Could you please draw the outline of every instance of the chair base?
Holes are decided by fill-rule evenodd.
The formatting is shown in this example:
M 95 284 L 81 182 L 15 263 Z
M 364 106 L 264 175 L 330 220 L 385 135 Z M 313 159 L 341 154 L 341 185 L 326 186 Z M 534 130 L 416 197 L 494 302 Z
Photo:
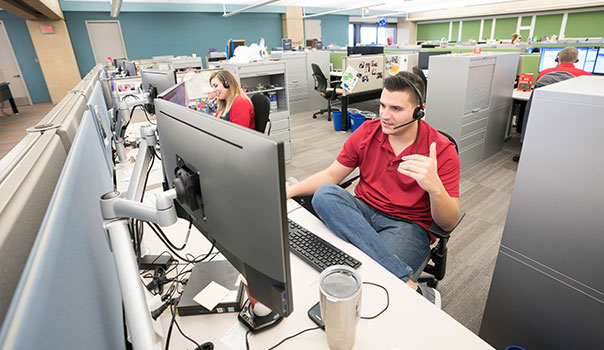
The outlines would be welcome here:
M 339 109 L 333 108 L 330 109 L 322 109 L 317 112 L 313 114 L 313 118 L 316 119 L 318 115 L 325 113 L 328 113 L 328 116 L 327 121 L 332 121 L 331 112 L 335 111 L 339 111 Z

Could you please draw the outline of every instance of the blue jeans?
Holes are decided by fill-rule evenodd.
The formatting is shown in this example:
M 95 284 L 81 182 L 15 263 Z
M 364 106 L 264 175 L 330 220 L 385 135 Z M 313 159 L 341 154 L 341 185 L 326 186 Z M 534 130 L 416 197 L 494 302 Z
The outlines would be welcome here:
M 356 246 L 403 281 L 408 281 L 414 271 L 418 269 L 424 261 L 429 252 L 430 246 L 430 237 L 425 229 L 414 223 L 396 220 L 389 217 L 384 213 L 374 208 L 337 185 L 329 184 L 320 187 L 314 194 L 312 202 L 313 207 L 325 225 L 338 236 Z

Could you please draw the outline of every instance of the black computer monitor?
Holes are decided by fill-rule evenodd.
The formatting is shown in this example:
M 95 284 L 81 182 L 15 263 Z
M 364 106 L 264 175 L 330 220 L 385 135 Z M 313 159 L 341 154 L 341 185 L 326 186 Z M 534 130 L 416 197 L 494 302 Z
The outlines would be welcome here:
M 247 279 L 250 295 L 279 315 L 288 316 L 293 310 L 292 285 L 291 281 L 285 185 L 284 144 L 270 139 L 260 133 L 161 99 L 155 99 L 157 123 L 166 187 L 175 188 L 180 194 L 175 202 L 181 217 L 192 220 L 193 225 L 209 239 L 229 261 Z
M 421 69 L 428 69 L 429 67 L 429 58 L 432 56 L 449 54 L 452 52 L 450 51 L 445 50 L 443 51 L 431 51 L 419 52 L 418 57 L 418 67 Z
M 164 100 L 184 106 L 186 106 L 185 81 L 179 83 L 171 88 L 161 93 L 158 97 Z
M 347 49 L 347 54 L 348 56 L 357 54 L 366 55 L 377 54 L 381 54 L 385 51 L 383 46 L 348 46 Z
M 123 63 L 124 67 L 124 71 L 126 72 L 126 76 L 137 76 L 137 72 L 135 63 L 131 61 L 126 61 Z
M 142 70 L 141 73 L 142 87 L 143 91 L 149 93 L 151 103 L 145 105 L 146 109 L 151 113 L 155 113 L 153 101 L 157 96 L 166 90 L 174 86 L 177 82 L 176 74 L 174 70 Z

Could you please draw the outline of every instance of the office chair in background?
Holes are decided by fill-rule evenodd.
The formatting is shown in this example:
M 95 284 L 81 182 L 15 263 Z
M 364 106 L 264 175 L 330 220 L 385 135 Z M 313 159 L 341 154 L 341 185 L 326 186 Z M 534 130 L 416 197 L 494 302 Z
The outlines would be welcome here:
M 453 231 L 459 224 L 465 215 L 465 212 L 460 210 L 460 214 L 457 223 L 453 229 L 449 231 L 445 231 L 433 222 L 428 231 L 437 238 L 437 242 L 430 250 L 428 255 L 420 267 L 414 273 L 411 277 L 412 280 L 421 283 L 425 282 L 429 286 L 433 288 L 437 287 L 439 281 L 444 278 L 446 270 L 447 252 L 447 243 Z M 293 197 L 294 200 L 314 215 L 318 217 L 312 206 L 312 194 L 305 196 Z M 338 184 L 343 188 L 349 187 L 353 182 L 359 178 L 360 174 L 358 168 Z M 456 141 L 449 135 L 441 131 L 438 131 L 452 141 L 458 152 L 458 147 Z
M 255 130 L 268 135 L 271 127 L 269 119 L 270 111 L 270 101 L 268 97 L 263 94 L 256 94 L 251 97 L 251 101 L 253 106 L 254 112 Z
M 314 90 L 318 92 L 321 96 L 327 100 L 328 104 L 328 108 L 321 110 L 313 114 L 313 118 L 317 118 L 317 115 L 322 114 L 326 112 L 328 113 L 328 121 L 331 121 L 331 115 L 332 111 L 339 111 L 339 109 L 335 109 L 331 107 L 331 102 L 337 99 L 337 96 L 343 94 L 343 90 L 337 87 L 342 81 L 333 81 L 329 83 L 318 65 L 314 63 L 311 63 L 311 67 L 313 72 L 312 76 L 313 76 L 315 85 L 314 86 Z

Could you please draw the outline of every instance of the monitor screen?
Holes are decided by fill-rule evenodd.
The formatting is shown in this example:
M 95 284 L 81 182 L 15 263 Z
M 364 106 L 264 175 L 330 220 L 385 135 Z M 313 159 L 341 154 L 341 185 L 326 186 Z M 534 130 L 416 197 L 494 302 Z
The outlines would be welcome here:
M 185 86 L 185 82 L 183 81 L 175 86 L 160 94 L 158 98 L 178 104 L 186 107 Z
M 594 64 L 593 73 L 594 74 L 604 75 L 604 48 L 600 47 L 597 56 L 596 60 Z
M 587 71 L 591 73 L 593 71 L 598 49 L 597 47 L 577 47 L 578 53 L 577 62 L 574 63 L 575 68 Z M 546 69 L 557 67 L 556 59 L 564 47 L 548 47 L 546 48 L 540 48 L 541 54 L 538 71 L 540 72 Z
M 448 51 L 444 50 L 446 51 L 429 51 L 419 52 L 418 57 L 418 67 L 421 69 L 429 69 L 429 58 L 432 56 L 450 54 L 451 52 L 452 51 Z
M 126 72 L 126 76 L 137 76 L 137 72 L 135 63 L 130 61 L 126 61 L 123 63 L 124 67 L 124 71 Z
M 381 54 L 385 51 L 383 46 L 348 46 L 347 49 L 347 54 L 348 56 L 356 54 L 366 55 L 377 54 Z
M 179 195 L 175 202 L 180 216 L 192 220 L 193 225 L 209 239 L 229 261 L 247 280 L 250 295 L 279 315 L 288 316 L 293 310 L 285 183 L 284 143 L 272 140 L 262 134 L 229 122 L 203 114 L 164 100 L 155 99 L 157 123 L 162 156 L 162 163 L 167 187 L 180 189 L 186 196 Z

